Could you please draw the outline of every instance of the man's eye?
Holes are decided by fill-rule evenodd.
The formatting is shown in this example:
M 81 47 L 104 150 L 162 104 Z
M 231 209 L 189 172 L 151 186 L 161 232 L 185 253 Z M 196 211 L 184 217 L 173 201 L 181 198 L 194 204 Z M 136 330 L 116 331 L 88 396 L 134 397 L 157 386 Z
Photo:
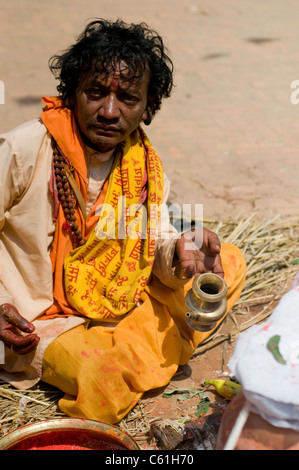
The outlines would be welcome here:
M 134 103 L 138 101 L 138 98 L 134 96 L 129 94 L 123 93 L 122 96 L 122 100 L 126 102 Z
M 87 93 L 88 97 L 93 98 L 98 98 L 104 95 L 104 93 L 99 89 L 89 89 L 88 91 L 87 89 L 86 95 Z

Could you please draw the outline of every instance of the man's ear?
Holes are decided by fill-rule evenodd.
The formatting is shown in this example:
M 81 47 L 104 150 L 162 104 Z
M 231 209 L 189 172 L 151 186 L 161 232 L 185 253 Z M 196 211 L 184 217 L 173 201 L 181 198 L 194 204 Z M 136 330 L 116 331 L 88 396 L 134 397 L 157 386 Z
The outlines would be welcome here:
M 153 105 L 151 101 L 148 101 L 147 106 L 143 115 L 143 120 L 144 124 L 148 126 L 149 125 L 151 124 L 153 117 Z
M 75 104 L 75 97 L 73 96 L 69 97 L 66 97 L 64 100 L 65 106 L 70 109 L 73 109 Z

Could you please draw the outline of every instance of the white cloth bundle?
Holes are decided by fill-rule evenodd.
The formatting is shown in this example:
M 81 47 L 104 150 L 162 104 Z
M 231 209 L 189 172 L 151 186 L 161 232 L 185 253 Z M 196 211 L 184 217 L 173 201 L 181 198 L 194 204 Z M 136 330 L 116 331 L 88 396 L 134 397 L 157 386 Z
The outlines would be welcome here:
M 235 377 L 242 385 L 245 397 L 251 404 L 251 410 L 257 413 L 274 426 L 288 428 L 299 431 L 299 270 L 295 277 L 291 290 L 283 296 L 278 305 L 267 321 L 253 326 L 241 334 L 237 342 L 235 351 L 229 363 L 229 367 Z M 269 348 L 269 343 L 273 345 L 273 349 Z M 278 343 L 275 348 L 275 338 Z

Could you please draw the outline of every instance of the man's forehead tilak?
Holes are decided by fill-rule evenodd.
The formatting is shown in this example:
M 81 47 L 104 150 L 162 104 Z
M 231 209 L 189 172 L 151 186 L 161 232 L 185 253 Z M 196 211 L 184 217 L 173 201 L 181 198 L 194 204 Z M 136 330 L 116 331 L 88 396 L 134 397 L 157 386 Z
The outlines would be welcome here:
M 123 61 L 116 64 L 112 64 L 108 67 L 106 67 L 101 64 L 97 67 L 95 67 L 83 78 L 82 83 L 86 84 L 87 83 L 94 85 L 100 84 L 105 86 L 107 85 L 117 90 L 119 87 L 127 89 L 130 88 L 135 88 L 142 80 L 148 70 L 148 66 L 143 69 L 141 65 L 139 72 L 133 71 L 128 67 L 130 66 Z
M 116 70 L 110 74 L 111 78 L 112 78 L 111 85 L 112 88 L 117 90 L 119 85 L 120 71 L 121 70 Z

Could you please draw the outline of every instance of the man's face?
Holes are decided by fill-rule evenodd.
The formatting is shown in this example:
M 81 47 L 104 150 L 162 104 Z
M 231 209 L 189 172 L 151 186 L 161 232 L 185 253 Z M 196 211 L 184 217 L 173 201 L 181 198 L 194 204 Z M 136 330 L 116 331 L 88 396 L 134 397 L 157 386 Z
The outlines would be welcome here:
M 125 80 L 128 75 L 128 70 L 125 63 L 121 62 L 107 75 L 106 73 L 90 74 L 82 80 L 78 87 L 73 101 L 74 109 L 74 113 L 79 127 L 85 141 L 88 145 L 103 153 L 107 152 L 113 149 L 136 129 L 140 122 L 147 118 L 147 114 L 146 110 L 148 97 L 148 88 L 150 77 L 150 73 L 148 69 L 139 77 L 132 80 Z

